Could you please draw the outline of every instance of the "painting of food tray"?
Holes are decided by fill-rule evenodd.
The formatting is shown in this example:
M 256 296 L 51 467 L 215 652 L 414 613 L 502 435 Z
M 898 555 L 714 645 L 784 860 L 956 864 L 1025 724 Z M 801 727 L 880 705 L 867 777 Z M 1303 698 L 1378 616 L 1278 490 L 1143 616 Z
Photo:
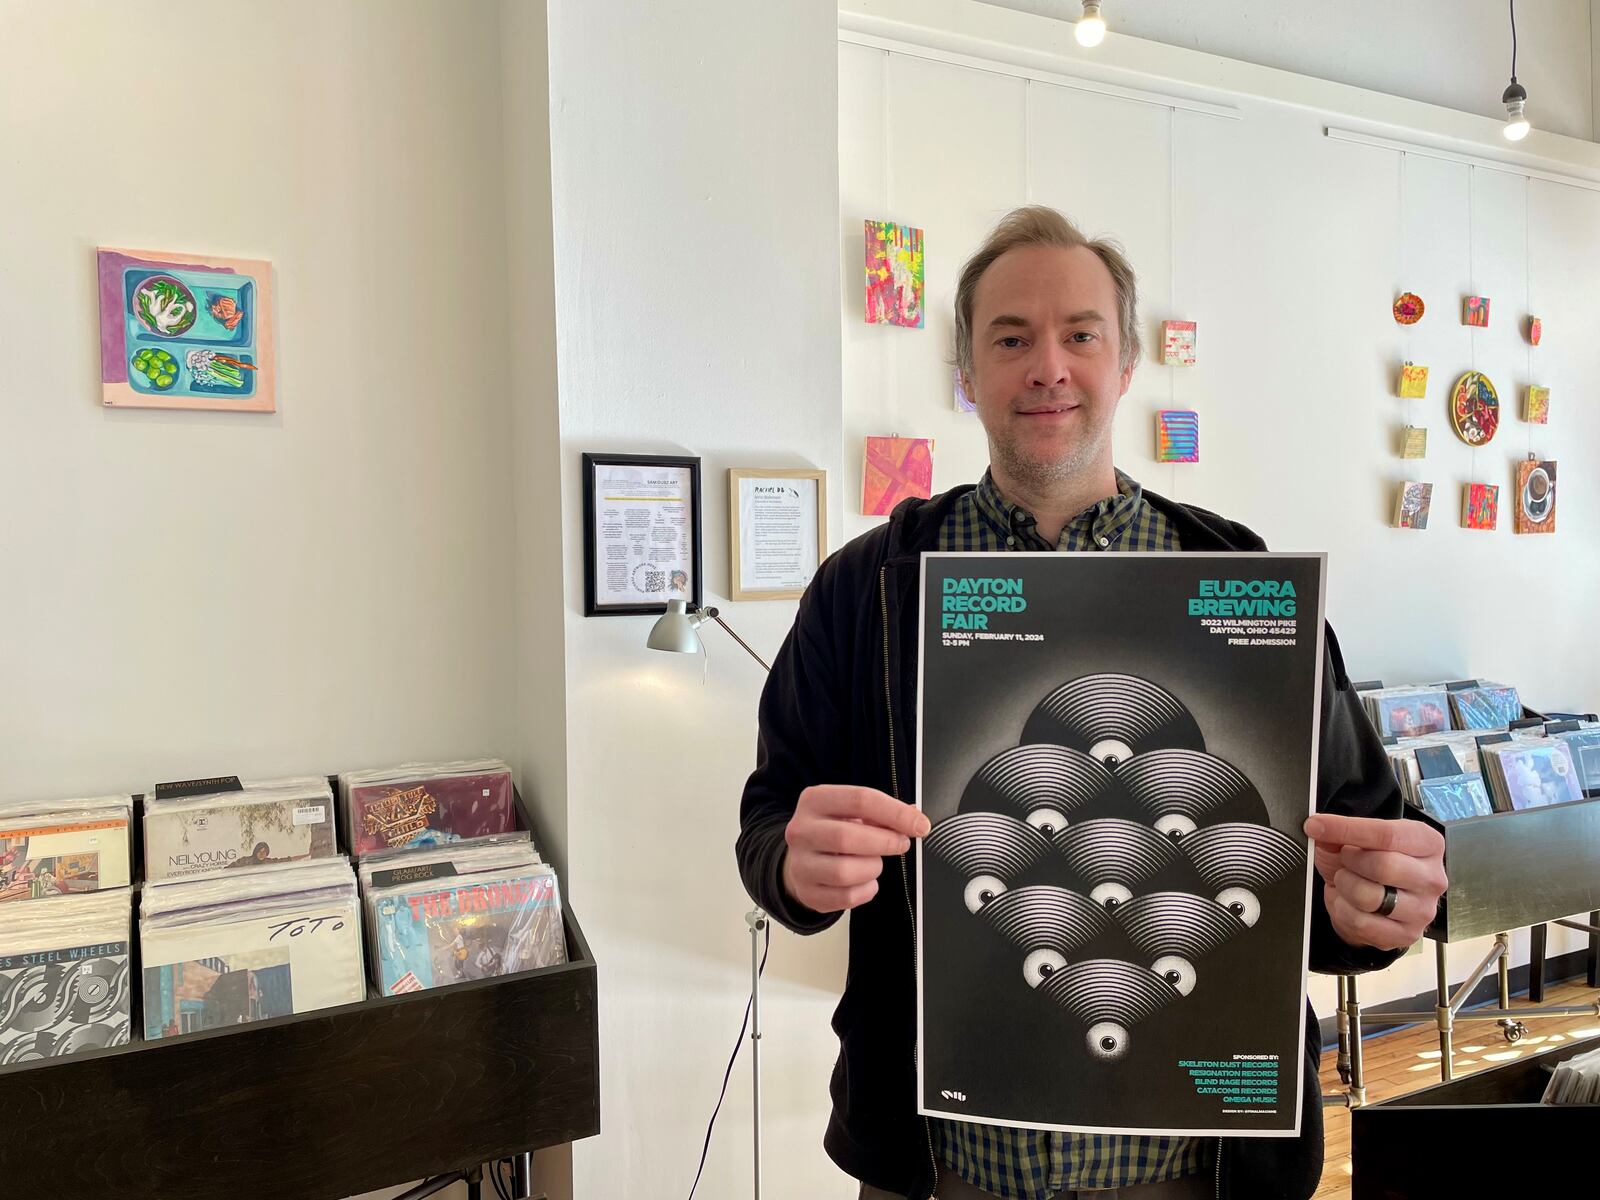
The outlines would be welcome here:
M 271 266 L 267 261 L 101 247 L 97 251 L 103 398 L 105 406 L 227 410 L 254 412 L 275 412 Z

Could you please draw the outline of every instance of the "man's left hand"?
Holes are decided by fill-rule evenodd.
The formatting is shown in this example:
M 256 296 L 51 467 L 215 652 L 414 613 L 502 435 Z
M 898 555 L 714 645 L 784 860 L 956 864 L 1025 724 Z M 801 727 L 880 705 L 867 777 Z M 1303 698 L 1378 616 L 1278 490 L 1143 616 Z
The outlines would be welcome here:
M 1443 863 L 1445 842 L 1441 834 L 1421 821 L 1363 818 L 1320 813 L 1307 820 L 1304 831 L 1315 843 L 1316 867 L 1323 879 L 1326 905 L 1334 930 L 1348 944 L 1388 950 L 1408 948 L 1419 940 L 1433 920 L 1448 882 Z M 1387 901 L 1393 910 L 1381 915 Z

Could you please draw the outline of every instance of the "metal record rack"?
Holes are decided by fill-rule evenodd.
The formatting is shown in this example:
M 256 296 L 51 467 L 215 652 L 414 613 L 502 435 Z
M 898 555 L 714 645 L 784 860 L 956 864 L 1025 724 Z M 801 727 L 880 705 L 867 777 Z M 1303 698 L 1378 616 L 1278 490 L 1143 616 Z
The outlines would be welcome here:
M 511 1158 L 515 1195 L 528 1196 L 530 1152 L 599 1132 L 597 966 L 575 915 L 562 898 L 568 963 L 394 997 L 379 996 L 369 979 L 366 1001 L 216 1030 L 0 1068 L 0 1125 L 7 1178 L 45 1180 L 57 1200 L 213 1200 L 221 1194 L 236 1200 L 332 1200 L 424 1178 L 406 1197 L 417 1200 L 463 1179 L 473 1200 L 484 1195 L 482 1165 Z M 134 821 L 134 918 L 142 879 L 142 830 Z M 142 1030 L 141 987 L 133 987 L 133 1029 Z M 520 792 L 514 799 L 521 827 L 534 829 Z M 129 943 L 133 978 L 140 979 L 137 933 Z M 351 844 L 340 815 L 340 846 Z

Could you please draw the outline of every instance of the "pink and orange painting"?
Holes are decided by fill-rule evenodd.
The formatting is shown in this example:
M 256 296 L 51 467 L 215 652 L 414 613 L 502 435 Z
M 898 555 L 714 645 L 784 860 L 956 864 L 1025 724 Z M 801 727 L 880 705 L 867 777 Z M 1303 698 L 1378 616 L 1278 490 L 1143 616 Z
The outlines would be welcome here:
M 1463 321 L 1464 325 L 1476 327 L 1487 327 L 1489 323 L 1490 300 L 1486 297 L 1476 296 L 1470 296 L 1465 299 Z
M 865 322 L 871 324 L 890 324 L 908 327 L 922 327 L 924 323 L 924 230 L 869 218 L 865 223 Z
M 888 515 L 901 500 L 913 497 L 929 498 L 932 490 L 932 460 L 934 445 L 933 439 L 868 436 L 866 440 L 861 513 L 870 516 Z
M 1527 339 L 1532 346 L 1540 345 L 1542 338 L 1542 321 L 1540 317 L 1530 315 L 1527 319 L 1526 334 Z
M 1464 528 L 1476 530 L 1496 530 L 1498 520 L 1498 486 L 1479 483 L 1469 483 L 1463 487 L 1462 524 Z

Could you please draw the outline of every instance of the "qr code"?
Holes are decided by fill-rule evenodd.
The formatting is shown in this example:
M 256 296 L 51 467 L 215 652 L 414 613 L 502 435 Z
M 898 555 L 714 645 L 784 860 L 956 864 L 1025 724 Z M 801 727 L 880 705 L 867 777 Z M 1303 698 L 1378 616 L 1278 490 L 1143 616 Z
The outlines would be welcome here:
M 651 593 L 666 591 L 666 572 L 659 570 L 647 570 L 644 574 L 644 582 L 642 590 Z

